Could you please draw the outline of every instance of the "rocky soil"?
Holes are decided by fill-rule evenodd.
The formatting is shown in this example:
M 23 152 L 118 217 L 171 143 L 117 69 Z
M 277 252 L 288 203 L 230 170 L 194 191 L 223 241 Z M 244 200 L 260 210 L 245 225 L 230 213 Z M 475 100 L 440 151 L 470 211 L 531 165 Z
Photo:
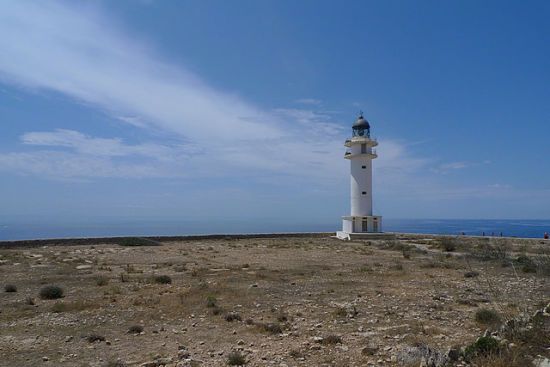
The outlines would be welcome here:
M 550 301 L 550 288 L 547 259 L 550 243 L 538 240 L 461 238 L 449 239 L 430 236 L 402 236 L 394 240 L 344 242 L 328 237 L 224 238 L 166 241 L 157 246 L 122 246 L 114 243 L 54 246 L 0 248 L 0 366 L 214 366 L 239 365 L 241 356 L 248 366 L 369 366 L 436 365 L 436 360 L 428 361 L 423 350 L 443 356 L 439 364 L 468 365 L 459 352 L 494 326 L 476 319 L 476 312 L 483 307 L 495 311 L 501 322 L 535 312 Z M 49 284 L 63 288 L 64 296 L 58 299 L 41 299 L 40 290 Z M 550 349 L 533 348 L 530 359 L 550 358 Z

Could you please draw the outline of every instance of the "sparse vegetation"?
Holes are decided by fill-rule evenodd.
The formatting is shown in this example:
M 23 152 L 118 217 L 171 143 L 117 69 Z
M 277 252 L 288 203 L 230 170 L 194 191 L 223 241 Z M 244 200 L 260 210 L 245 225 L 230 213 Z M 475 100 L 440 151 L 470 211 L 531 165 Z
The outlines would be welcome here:
M 211 295 L 207 297 L 206 302 L 206 306 L 210 308 L 213 308 L 217 306 L 218 304 L 217 298 L 214 296 Z
M 465 348 L 464 356 L 468 359 L 475 357 L 485 357 L 490 354 L 496 353 L 500 348 L 499 341 L 492 337 L 488 336 L 486 337 L 482 337 L 478 338 L 475 342 Z
M 292 349 L 289 353 L 290 356 L 295 359 L 304 358 L 305 358 L 305 354 L 301 352 L 302 351 L 296 349 Z
M 41 289 L 39 294 L 41 299 L 45 299 L 49 300 L 62 298 L 64 294 L 64 290 L 61 287 L 53 285 L 48 285 L 50 286 L 46 286 Z
M 457 246 L 456 239 L 451 237 L 444 237 L 440 239 L 440 245 L 443 251 L 448 252 L 454 252 L 457 248 Z
M 262 330 L 269 333 L 274 334 L 281 334 L 282 332 L 282 328 L 280 324 L 278 323 L 257 323 L 259 324 L 255 324 Z
M 485 308 L 481 308 L 476 311 L 475 316 L 475 320 L 480 323 L 486 325 L 495 325 L 501 323 L 501 318 L 497 311 L 490 309 Z
M 86 335 L 86 339 L 89 343 L 100 342 L 105 341 L 105 337 L 101 335 L 97 334 L 91 334 L 87 336 Z
M 166 275 L 157 275 L 153 277 L 153 281 L 156 283 L 161 284 L 171 284 L 172 282 L 172 280 L 170 276 Z
M 322 338 L 321 343 L 321 344 L 328 345 L 342 344 L 342 339 L 340 336 L 332 334 Z
M 108 284 L 110 279 L 104 276 L 97 276 L 95 279 L 96 285 L 99 286 L 104 286 Z
M 246 364 L 246 360 L 244 356 L 238 351 L 233 351 L 228 354 L 227 364 L 231 366 L 241 366 Z
M 466 278 L 472 278 L 477 277 L 479 276 L 479 272 L 475 271 L 469 271 L 464 274 L 465 279 Z
M 242 320 L 241 316 L 238 313 L 234 312 L 230 312 L 225 315 L 225 320 L 229 322 L 238 321 L 242 321 Z
M 0 274 L 5 277 L 0 292 L 8 282 L 17 285 L 20 293 L 6 293 L 0 300 L 1 319 L 8 327 L 9 335 L 22 341 L 37 335 L 46 335 L 31 356 L 39 362 L 43 355 L 53 364 L 65 357 L 65 363 L 118 367 L 135 363 L 159 364 L 170 359 L 172 364 L 228 365 L 231 350 L 241 351 L 245 365 L 282 364 L 312 366 L 361 365 L 381 359 L 386 363 L 404 366 L 399 358 L 401 349 L 422 345 L 446 358 L 450 347 L 456 357 L 448 366 L 455 364 L 490 367 L 529 367 L 537 355 L 548 356 L 548 320 L 538 328 L 525 320 L 548 303 L 546 278 L 542 278 L 544 258 L 548 258 L 548 244 L 532 240 L 458 237 L 456 252 L 444 252 L 437 236 L 399 235 L 389 246 L 381 245 L 386 240 L 340 242 L 327 236 L 304 240 L 283 237 L 231 240 L 202 238 L 166 241 L 162 247 L 123 248 L 108 242 L 93 247 L 83 244 L 64 246 L 37 246 L 20 249 L 0 249 Z M 10 343 L 10 352 L 4 359 L 6 365 L 27 365 L 29 343 Z M 64 287 L 65 298 L 43 302 L 38 296 L 41 288 L 52 284 Z M 486 261 L 469 253 L 487 248 L 505 247 L 509 257 L 494 255 Z M 503 346 L 495 352 L 481 342 L 474 343 L 480 335 L 492 335 Z M 476 315 L 482 308 L 496 310 L 497 318 Z M 156 284 L 155 277 L 164 275 L 171 277 L 171 285 Z M 524 264 L 536 266 L 536 273 L 522 273 Z M 92 268 L 84 271 L 75 267 L 89 263 Z M 397 271 L 396 264 L 401 264 L 406 271 Z M 182 263 L 188 268 L 177 272 Z M 519 321 L 507 332 L 513 320 Z M 126 348 L 131 344 L 138 344 L 137 348 Z M 463 353 L 468 346 L 468 360 Z M 104 276 L 109 284 L 102 285 Z M 506 253 L 492 250 L 492 254 Z M 420 366 L 418 359 L 412 366 Z
M 139 334 L 143 332 L 144 330 L 143 326 L 139 325 L 133 325 L 128 329 L 128 333 L 131 334 Z

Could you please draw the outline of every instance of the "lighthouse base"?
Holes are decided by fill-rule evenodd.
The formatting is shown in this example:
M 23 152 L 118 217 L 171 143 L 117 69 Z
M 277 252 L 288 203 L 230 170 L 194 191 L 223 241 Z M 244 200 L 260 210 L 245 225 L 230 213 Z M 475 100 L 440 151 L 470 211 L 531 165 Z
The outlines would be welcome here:
M 350 239 L 352 235 L 355 237 L 355 235 L 372 234 L 382 234 L 382 216 L 343 216 L 343 230 L 337 232 L 337 237 L 343 239 Z

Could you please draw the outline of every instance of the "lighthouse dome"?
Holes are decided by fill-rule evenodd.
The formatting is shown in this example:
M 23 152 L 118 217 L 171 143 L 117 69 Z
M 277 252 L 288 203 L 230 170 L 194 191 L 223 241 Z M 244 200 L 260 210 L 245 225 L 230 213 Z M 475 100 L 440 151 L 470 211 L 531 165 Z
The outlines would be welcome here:
M 370 125 L 368 121 L 363 117 L 362 113 L 361 113 L 352 126 L 353 136 L 361 136 L 361 137 L 365 136 L 370 138 Z
M 352 126 L 353 129 L 370 129 L 370 125 L 368 121 L 361 115 L 360 115 L 356 120 Z

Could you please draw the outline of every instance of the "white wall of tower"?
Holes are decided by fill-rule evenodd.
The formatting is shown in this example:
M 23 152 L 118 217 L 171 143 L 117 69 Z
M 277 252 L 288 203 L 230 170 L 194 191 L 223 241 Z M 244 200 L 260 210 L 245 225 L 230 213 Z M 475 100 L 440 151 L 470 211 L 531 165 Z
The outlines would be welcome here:
M 372 216 L 372 159 L 365 155 L 359 155 L 350 159 L 351 171 L 351 185 L 350 189 L 351 199 L 351 216 Z M 351 148 L 361 148 L 357 145 Z

